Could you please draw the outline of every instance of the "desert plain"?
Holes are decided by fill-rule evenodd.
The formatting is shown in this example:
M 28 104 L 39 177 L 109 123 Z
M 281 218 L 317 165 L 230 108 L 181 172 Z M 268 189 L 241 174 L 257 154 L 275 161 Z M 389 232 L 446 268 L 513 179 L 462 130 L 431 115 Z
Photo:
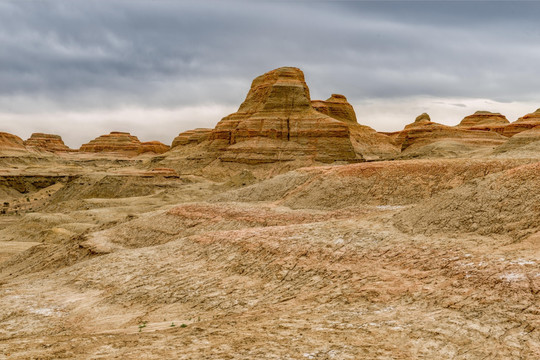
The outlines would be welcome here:
M 312 100 L 302 70 L 286 66 L 256 77 L 238 111 L 221 119 L 213 129 L 195 129 L 179 134 L 170 146 L 159 142 L 141 142 L 135 135 L 116 130 L 90 141 L 77 150 L 68 148 L 58 135 L 37 133 L 25 141 L 14 134 L 0 133 L 0 359 L 540 359 L 540 108 L 511 122 L 502 114 L 480 110 L 448 127 L 421 113 L 400 131 L 381 133 L 361 124 L 345 95 L 333 94 L 326 100 Z

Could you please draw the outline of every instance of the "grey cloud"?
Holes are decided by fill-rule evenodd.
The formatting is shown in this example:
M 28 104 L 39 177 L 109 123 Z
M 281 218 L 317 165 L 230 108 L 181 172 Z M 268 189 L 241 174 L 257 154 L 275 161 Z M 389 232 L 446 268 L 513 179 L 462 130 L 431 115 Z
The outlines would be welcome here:
M 540 100 L 540 91 L 536 79 L 540 78 L 540 29 L 536 23 L 540 2 L 380 2 L 330 1 L 323 2 L 239 1 L 75 1 L 13 1 L 0 4 L 0 113 L 40 113 L 68 111 L 88 111 L 138 107 L 154 109 L 213 104 L 236 107 L 242 101 L 253 77 L 280 66 L 297 66 L 303 69 L 314 98 L 326 98 L 332 93 L 342 93 L 357 103 L 371 99 L 392 99 L 417 96 L 487 98 L 500 102 Z

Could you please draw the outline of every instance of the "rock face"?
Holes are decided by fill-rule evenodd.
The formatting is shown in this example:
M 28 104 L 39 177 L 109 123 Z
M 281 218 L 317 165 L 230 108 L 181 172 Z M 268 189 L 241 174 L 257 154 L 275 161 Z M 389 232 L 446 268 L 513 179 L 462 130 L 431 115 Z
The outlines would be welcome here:
M 198 128 L 196 129 L 190 130 L 180 133 L 173 141 L 171 147 L 172 148 L 179 146 L 191 144 L 198 144 L 204 141 L 208 140 L 212 132 L 212 129 L 202 128 Z
M 503 136 L 497 133 L 489 131 L 472 130 L 460 127 L 452 127 L 432 122 L 427 114 L 422 114 L 412 123 L 406 126 L 395 138 L 396 143 L 400 146 L 402 151 L 414 149 L 440 141 L 443 146 L 450 145 L 463 145 L 480 148 L 485 147 L 494 147 L 503 144 L 507 139 Z
M 139 154 L 148 153 L 161 154 L 167 152 L 170 148 L 169 146 L 162 143 L 158 141 L 152 141 L 148 142 L 142 142 L 140 145 L 138 152 Z
M 0 150 L 26 150 L 23 140 L 17 136 L 4 132 L 0 132 Z
M 538 109 L 534 112 L 526 115 L 511 123 L 504 128 L 503 135 L 511 137 L 519 133 L 533 128 L 540 125 L 540 109 Z
M 465 128 L 469 130 L 475 130 L 492 131 L 496 132 L 500 134 L 504 134 L 504 130 L 506 126 L 510 123 L 505 116 L 499 113 L 494 113 L 486 111 L 478 111 L 473 114 L 465 117 L 460 123 L 457 127 L 461 128 Z
M 134 156 L 145 153 L 150 153 L 161 154 L 169 150 L 169 146 L 157 141 L 144 142 L 140 142 L 138 138 L 126 132 L 111 132 L 110 134 L 101 136 L 81 146 L 80 151 L 82 152 L 99 153 L 115 153 L 130 156 Z
M 25 141 L 24 143 L 27 147 L 38 151 L 59 152 L 70 152 L 77 151 L 71 149 L 65 145 L 61 137 L 58 135 L 39 133 L 33 133 L 30 138 Z
M 540 157 L 540 125 L 539 125 L 531 129 L 520 132 L 511 137 L 508 141 L 494 150 L 494 154 L 505 156 L 510 156 L 516 158 L 536 158 Z
M 319 100 L 314 100 L 311 102 L 314 109 L 319 112 L 341 121 L 351 124 L 358 124 L 354 108 L 349 103 L 344 95 L 336 94 L 332 94 L 330 98 L 325 101 Z
M 427 123 L 432 121 L 431 120 L 429 114 L 425 113 L 420 114 L 422 115 L 417 116 L 413 124 L 419 125 Z
M 111 132 L 110 134 L 101 136 L 81 146 L 80 151 L 83 152 L 99 153 L 103 152 L 120 153 L 126 155 L 137 155 L 141 146 L 141 143 L 137 137 L 133 136 L 126 132 Z
M 353 107 L 347 100 L 344 95 L 337 94 L 333 94 L 330 98 L 325 101 L 319 100 L 312 101 L 312 105 L 315 110 L 345 123 L 349 128 L 351 142 L 356 153 L 361 155 L 365 160 L 378 160 L 383 158 L 395 156 L 400 150 L 393 144 L 391 137 L 378 133 L 371 127 L 359 124 Z
M 221 152 L 219 158 L 223 161 L 255 164 L 294 160 L 304 158 L 323 162 L 346 161 L 360 161 L 361 157 L 356 154 L 350 139 L 350 132 L 347 124 L 317 111 L 312 107 L 309 91 L 304 79 L 304 74 L 299 68 L 283 67 L 269 72 L 256 78 L 253 82 L 249 93 L 237 112 L 222 119 L 217 125 L 210 135 L 210 150 Z

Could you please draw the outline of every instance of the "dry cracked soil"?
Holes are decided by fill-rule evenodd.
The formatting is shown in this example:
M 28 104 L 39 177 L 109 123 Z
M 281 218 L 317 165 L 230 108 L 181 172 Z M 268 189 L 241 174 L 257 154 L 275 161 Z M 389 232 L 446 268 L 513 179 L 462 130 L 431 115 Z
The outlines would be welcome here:
M 540 163 L 533 159 L 492 158 L 385 161 L 344 165 L 301 168 L 259 181 L 210 180 L 199 176 L 151 176 L 137 169 L 138 164 L 115 161 L 86 162 L 68 166 L 54 163 L 4 165 L 0 193 L 4 211 L 0 218 L 0 359 L 540 359 Z

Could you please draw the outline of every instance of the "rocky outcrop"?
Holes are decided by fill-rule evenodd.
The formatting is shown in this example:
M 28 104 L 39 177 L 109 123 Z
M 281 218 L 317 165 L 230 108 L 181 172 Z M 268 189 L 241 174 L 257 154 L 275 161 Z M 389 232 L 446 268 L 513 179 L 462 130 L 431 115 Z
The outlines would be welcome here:
M 511 137 L 508 141 L 494 150 L 494 154 L 507 157 L 522 158 L 536 158 L 540 157 L 540 125 L 539 125 L 531 129 L 520 132 Z
M 62 136 L 57 135 L 41 133 L 33 133 L 30 138 L 25 141 L 24 143 L 27 148 L 38 151 L 55 152 L 53 153 L 62 152 L 72 152 L 77 150 L 71 149 L 65 145 L 61 137 Z
M 312 105 L 315 110 L 345 123 L 349 127 L 351 142 L 356 153 L 361 155 L 365 160 L 378 160 L 394 156 L 399 153 L 399 149 L 393 144 L 392 140 L 389 136 L 379 133 L 370 127 L 358 123 L 354 109 L 344 95 L 337 94 L 333 94 L 330 98 L 325 101 L 319 100 L 313 100 Z
M 494 113 L 487 111 L 478 111 L 473 114 L 465 117 L 456 127 L 472 130 L 492 131 L 496 132 L 500 134 L 504 134 L 504 130 L 506 126 L 510 123 L 505 116 L 499 113 Z
M 25 151 L 26 149 L 23 141 L 20 137 L 4 132 L 0 132 L 0 151 L 3 150 L 16 150 Z
M 212 132 L 212 129 L 200 128 L 196 128 L 198 129 L 189 130 L 181 133 L 174 139 L 170 148 L 174 148 L 178 146 L 193 144 L 198 144 L 204 141 L 208 140 Z
M 413 124 L 418 125 L 420 125 L 431 122 L 431 118 L 430 118 L 429 114 L 425 113 L 420 114 L 422 115 L 417 116 Z
M 503 135 L 511 137 L 519 133 L 533 128 L 540 125 L 540 109 L 538 109 L 534 112 L 526 115 L 511 123 L 504 128 Z
M 80 149 L 81 152 L 98 153 L 112 153 L 130 156 L 135 156 L 141 154 L 148 153 L 161 154 L 169 150 L 169 146 L 157 141 L 144 142 L 140 142 L 138 138 L 126 132 L 112 132 L 109 134 L 100 136 L 86 144 L 82 145 Z
M 341 121 L 345 122 L 349 124 L 358 124 L 354 109 L 350 103 L 349 103 L 344 95 L 336 94 L 332 94 L 330 98 L 325 101 L 321 100 L 314 100 L 311 102 L 314 109 L 319 112 Z
M 399 132 L 395 137 L 396 143 L 400 146 L 402 151 L 410 150 L 439 142 L 444 146 L 458 147 L 463 146 L 462 149 L 475 148 L 480 149 L 484 147 L 493 148 L 502 144 L 507 140 L 505 137 L 495 132 L 475 130 L 459 127 L 451 127 L 430 121 L 429 115 L 423 113 L 412 123 L 406 126 L 403 131 Z
M 346 161 L 360 161 L 361 157 L 356 154 L 350 139 L 350 132 L 347 124 L 317 111 L 312 107 L 309 91 L 304 79 L 304 74 L 299 68 L 284 67 L 269 72 L 256 78 L 253 82 L 249 93 L 237 112 L 222 119 L 211 133 L 209 149 L 220 152 L 219 158 L 223 161 L 255 164 L 294 160 L 302 158 L 323 162 Z
M 169 146 L 162 143 L 158 141 L 151 141 L 149 142 L 142 142 L 140 145 L 138 152 L 139 154 L 148 153 L 158 154 L 162 154 L 168 151 L 170 148 Z
M 82 145 L 80 149 L 81 152 L 100 153 L 106 152 L 109 153 L 118 153 L 131 156 L 137 155 L 141 146 L 141 143 L 137 137 L 125 132 L 112 132 L 109 134 L 100 136 L 86 144 Z

